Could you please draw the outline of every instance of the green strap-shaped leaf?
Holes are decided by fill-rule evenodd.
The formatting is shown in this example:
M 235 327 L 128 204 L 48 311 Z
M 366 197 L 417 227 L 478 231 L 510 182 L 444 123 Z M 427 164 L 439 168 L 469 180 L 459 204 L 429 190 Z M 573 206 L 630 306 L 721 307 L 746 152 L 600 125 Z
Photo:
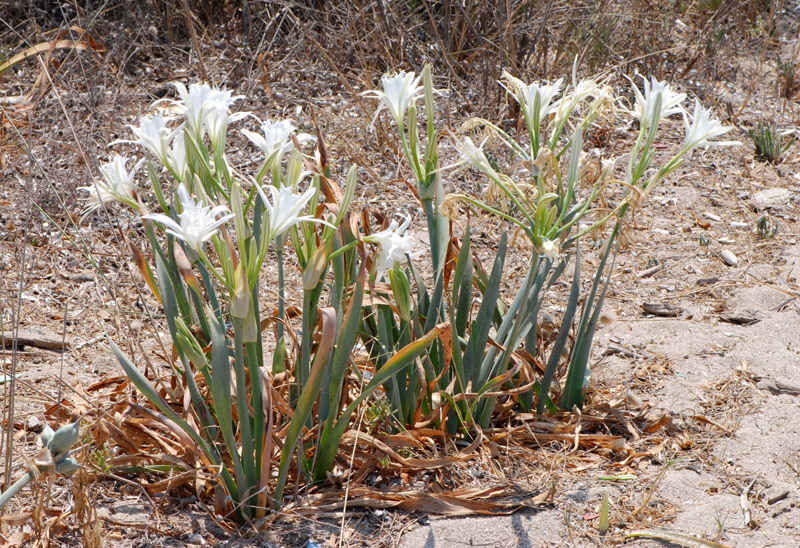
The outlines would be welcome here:
M 455 318 L 454 328 L 457 336 L 464 338 L 470 315 L 472 302 L 472 281 L 473 275 L 471 245 L 471 235 L 470 228 L 467 226 L 462 243 L 453 277 L 452 301 L 451 305 L 453 309 L 452 314 Z
M 490 330 L 492 326 L 492 321 L 501 283 L 507 243 L 507 236 L 505 232 L 500 241 L 493 268 L 484 292 L 482 302 L 474 322 L 464 357 L 464 369 L 465 381 L 470 380 L 477 382 L 479 375 L 476 365 L 482 362 Z
M 620 226 L 619 221 L 610 237 L 594 278 L 593 285 L 585 303 L 571 358 L 560 406 L 564 409 L 570 410 L 574 406 L 582 406 L 584 399 L 583 387 L 588 365 L 589 355 L 591 350 L 594 334 L 611 276 L 608 275 L 595 305 L 594 300 L 611 250 L 617 240 Z M 609 268 L 613 270 L 614 260 Z
M 556 339 L 553 344 L 550 355 L 540 385 L 540 389 L 537 401 L 537 413 L 543 413 L 548 396 L 550 387 L 572 326 L 580 294 L 580 268 L 581 258 L 579 246 L 576 246 L 575 261 L 575 267 L 571 289 L 566 309 L 562 318 L 562 322 Z
M 320 385 L 324 367 L 327 363 L 335 342 L 336 322 L 335 309 L 328 307 L 319 309 L 322 329 L 321 337 L 310 373 L 303 387 L 294 409 L 294 414 L 287 430 L 280 462 L 276 487 L 274 492 L 275 504 L 280 505 L 288 475 L 291 458 L 295 451 L 304 425 L 311 412 L 320 390 Z
M 340 406 L 344 376 L 351 358 L 353 348 L 357 337 L 363 298 L 366 271 L 363 267 L 359 274 L 359 278 L 351 298 L 341 331 L 337 340 L 336 348 L 333 354 L 330 381 L 330 394 L 327 406 L 328 417 L 319 417 L 325 421 L 318 443 L 318 454 L 329 442 L 330 433 L 335 423 Z M 318 465 L 318 460 L 314 468 L 314 481 L 319 481 L 325 478 L 328 470 Z
M 212 370 L 212 382 L 210 387 L 212 392 L 216 417 L 234 469 L 237 485 L 246 486 L 246 479 L 243 471 L 234 429 L 231 409 L 232 405 L 231 392 L 231 368 L 224 325 L 210 312 L 210 322 L 212 354 L 211 366 Z M 234 500 L 239 502 L 238 493 Z
M 112 351 L 128 377 L 137 389 L 160 411 L 187 433 L 200 448 L 208 459 L 215 465 L 221 465 L 222 459 L 213 446 L 208 443 L 182 418 L 164 401 L 150 382 L 144 375 L 128 358 L 113 341 L 109 341 Z M 238 492 L 236 484 L 225 466 L 221 466 L 221 477 L 228 492 L 234 500 L 238 500 Z
M 321 452 L 317 456 L 317 465 L 320 469 L 329 470 L 332 465 L 341 440 L 349 425 L 351 416 L 355 411 L 372 392 L 410 364 L 419 356 L 446 330 L 451 330 L 451 325 L 446 323 L 437 326 L 427 334 L 401 349 L 374 375 L 370 381 L 363 389 L 360 394 L 342 413 L 328 439 L 328 443 L 321 447 Z

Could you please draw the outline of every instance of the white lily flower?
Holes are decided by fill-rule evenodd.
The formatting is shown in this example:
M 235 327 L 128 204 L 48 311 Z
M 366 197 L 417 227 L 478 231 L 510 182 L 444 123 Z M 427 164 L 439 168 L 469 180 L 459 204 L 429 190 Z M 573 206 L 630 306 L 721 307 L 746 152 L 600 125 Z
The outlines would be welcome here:
M 189 170 L 188 157 L 187 159 L 185 140 L 185 133 L 180 130 L 173 140 L 171 149 L 168 150 L 168 156 L 169 164 L 173 172 L 179 181 L 182 182 L 186 180 Z
M 541 250 L 540 251 L 541 255 L 550 259 L 553 261 L 556 261 L 560 259 L 559 247 L 556 242 L 553 241 L 546 238 L 542 238 Z
M 411 217 L 407 217 L 401 226 L 394 218 L 387 229 L 371 234 L 363 238 L 365 241 L 379 245 L 380 249 L 375 266 L 378 279 L 397 263 L 405 260 L 406 256 L 414 256 L 414 250 L 416 243 L 412 235 L 403 235 L 409 226 L 411 221 Z
M 166 125 L 174 118 L 162 116 L 160 113 L 150 117 L 143 117 L 140 122 L 140 126 L 138 127 L 131 125 L 128 126 L 137 138 L 136 140 L 117 140 L 110 143 L 109 146 L 119 143 L 131 143 L 140 145 L 155 156 L 163 165 L 167 165 L 169 146 L 172 140 L 181 128 L 171 129 Z
M 226 206 L 205 206 L 200 202 L 195 201 L 190 195 L 185 185 L 182 182 L 178 188 L 178 194 L 183 212 L 179 213 L 180 224 L 165 214 L 149 214 L 142 217 L 160 222 L 167 227 L 166 232 L 184 241 L 192 249 L 200 255 L 203 251 L 203 247 L 206 241 L 216 232 L 218 228 L 232 218 L 233 214 L 226 215 L 218 219 L 217 216 L 229 210 Z
M 491 176 L 497 175 L 495 171 L 482 149 L 483 143 L 479 146 L 476 146 L 470 137 L 466 137 L 460 141 L 456 141 L 456 147 L 460 154 L 461 160 L 455 165 L 466 163 L 478 168 Z
M 136 171 L 143 161 L 137 162 L 129 172 L 126 167 L 129 158 L 116 155 L 111 162 L 105 164 L 100 167 L 102 180 L 98 179 L 91 185 L 77 188 L 90 193 L 86 198 L 87 202 L 84 216 L 99 208 L 102 204 L 115 201 L 119 201 L 135 207 L 137 203 L 134 194 L 134 179 Z
M 684 121 L 686 132 L 683 148 L 688 151 L 701 146 L 724 146 L 741 145 L 742 143 L 738 141 L 710 141 L 709 139 L 725 134 L 734 128 L 730 126 L 723 126 L 720 121 L 710 117 L 712 113 L 710 109 L 705 109 L 696 98 L 695 101 L 695 106 L 691 124 L 689 123 L 688 116 L 684 112 Z
M 290 186 L 283 186 L 279 189 L 272 185 L 267 186 L 270 192 L 272 203 L 260 185 L 255 185 L 266 209 L 268 220 L 268 238 L 270 242 L 283 235 L 293 226 L 305 221 L 322 223 L 329 224 L 310 215 L 301 215 L 302 211 L 313 197 L 316 191 L 313 187 L 300 194 L 295 194 Z
M 294 149 L 294 145 L 290 135 L 297 129 L 289 119 L 280 121 L 275 121 L 267 120 L 261 123 L 261 128 L 263 135 L 247 130 L 242 130 L 242 132 L 251 142 L 265 154 L 267 159 L 272 158 L 277 152 L 277 157 L 281 158 L 287 153 Z M 296 136 L 297 140 L 302 144 L 315 138 L 306 133 L 301 133 Z
M 252 114 L 248 112 L 239 112 L 230 114 L 228 101 L 220 97 L 217 97 L 206 102 L 204 106 L 204 117 L 203 121 L 212 144 L 216 146 L 220 144 L 224 147 L 224 140 L 227 130 L 231 123 L 238 121 Z
M 560 101 L 552 101 L 560 91 L 563 83 L 563 77 L 552 84 L 543 84 L 535 83 L 527 84 L 504 70 L 502 78 L 506 83 L 500 82 L 514 97 L 522 108 L 529 123 L 538 128 L 545 117 L 558 109 Z M 537 99 L 538 101 L 538 113 L 537 109 Z
M 684 112 L 681 102 L 686 98 L 686 93 L 677 93 L 672 90 L 667 82 L 661 82 L 652 76 L 650 82 L 642 76 L 644 84 L 644 96 L 634 83 L 633 88 L 636 99 L 636 104 L 630 113 L 641 123 L 645 120 L 655 120 L 657 123 L 671 115 Z M 656 98 L 661 96 L 661 104 L 659 113 L 654 112 L 656 107 Z
M 231 91 L 209 86 L 208 84 L 191 84 L 188 89 L 180 82 L 176 82 L 175 87 L 180 97 L 179 101 L 173 103 L 180 108 L 186 117 L 186 126 L 194 135 L 198 135 L 203 129 L 206 113 L 211 104 L 221 102 L 225 107 L 225 113 L 238 100 L 245 96 L 233 96 Z
M 598 94 L 598 90 L 601 90 L 600 86 L 595 79 L 583 79 L 574 88 L 572 92 L 564 96 L 554 104 L 555 112 L 554 124 L 557 125 L 565 118 L 569 116 L 579 103 L 588 97 Z
M 371 90 L 362 93 L 363 96 L 372 96 L 380 100 L 380 104 L 373 117 L 373 124 L 382 108 L 386 108 L 390 111 L 398 125 L 402 125 L 404 117 L 410 105 L 423 94 L 423 87 L 419 85 L 422 75 L 416 77 L 413 71 L 408 73 L 402 71 L 395 75 L 386 74 L 381 79 L 383 91 Z

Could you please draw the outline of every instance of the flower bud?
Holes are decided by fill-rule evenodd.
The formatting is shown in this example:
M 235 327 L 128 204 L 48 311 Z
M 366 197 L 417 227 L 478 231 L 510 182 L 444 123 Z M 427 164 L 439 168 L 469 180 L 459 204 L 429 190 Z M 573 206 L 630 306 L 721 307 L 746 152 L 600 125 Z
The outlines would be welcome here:
M 411 298 L 410 283 L 406 274 L 398 264 L 396 264 L 389 272 L 389 276 L 393 297 L 398 310 L 398 315 L 402 321 L 407 322 L 410 320 L 411 310 Z
M 80 421 L 76 421 L 76 422 L 66 425 L 58 429 L 55 433 L 47 446 L 56 458 L 61 455 L 66 454 L 78 440 L 79 436 Z
M 310 291 L 317 287 L 327 265 L 328 259 L 327 249 L 324 245 L 315 250 L 308 262 L 303 273 L 303 286 L 305 291 Z
M 67 457 L 57 463 L 56 467 L 56 471 L 61 474 L 68 476 L 72 475 L 80 468 L 80 464 L 75 460 L 70 457 Z

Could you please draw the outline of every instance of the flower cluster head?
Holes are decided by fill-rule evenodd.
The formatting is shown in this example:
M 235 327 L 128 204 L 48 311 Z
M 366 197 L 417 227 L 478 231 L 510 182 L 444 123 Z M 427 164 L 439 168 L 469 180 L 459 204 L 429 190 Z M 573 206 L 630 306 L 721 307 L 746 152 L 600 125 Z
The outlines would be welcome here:
M 535 83 L 527 84 L 504 70 L 501 85 L 512 94 L 522 109 L 529 124 L 536 128 L 540 126 L 543 119 L 550 114 L 558 110 L 560 101 L 554 101 L 555 96 L 560 92 L 563 81 L 562 77 L 552 84 L 545 84 Z M 581 91 L 586 94 L 586 89 Z
M 688 116 L 684 111 L 683 116 L 686 133 L 683 145 L 683 149 L 687 151 L 704 146 L 724 146 L 741 145 L 740 141 L 710 141 L 710 139 L 720 136 L 732 130 L 732 126 L 723 126 L 720 121 L 711 118 L 712 111 L 703 107 L 697 99 L 695 99 L 695 105 L 691 123 L 689 121 Z
M 310 215 L 301 215 L 302 211 L 315 195 L 316 189 L 312 187 L 299 194 L 294 192 L 291 186 L 282 186 L 278 188 L 272 185 L 267 185 L 272 200 L 270 200 L 261 185 L 257 185 L 257 189 L 266 210 L 268 230 L 268 241 L 272 241 L 288 232 L 288 230 L 299 223 L 307 221 L 328 224 Z
M 403 261 L 407 255 L 414 257 L 414 250 L 416 243 L 413 236 L 404 234 L 411 222 L 411 218 L 407 217 L 401 226 L 394 218 L 388 227 L 383 230 L 364 237 L 365 241 L 379 245 L 379 251 L 375 266 L 377 277 L 380 278 L 383 274 L 397 263 Z
M 219 132 L 220 120 L 225 118 L 233 104 L 245 96 L 234 96 L 232 91 L 209 86 L 208 84 L 191 84 L 188 89 L 181 82 L 176 82 L 175 86 L 180 98 L 175 104 L 186 117 L 186 129 L 194 135 L 201 135 L 204 130 L 204 127 L 208 129 L 210 134 L 214 131 Z M 236 113 L 233 118 L 239 119 L 247 115 L 247 113 Z M 209 113 L 215 127 L 209 127 Z
M 649 82 L 642 75 L 644 86 L 644 95 L 634 83 L 633 87 L 636 103 L 631 113 L 642 125 L 646 121 L 655 121 L 656 124 L 671 115 L 685 112 L 681 104 L 686 97 L 686 93 L 677 93 L 671 89 L 668 83 L 659 81 L 653 76 Z M 660 106 L 657 113 L 656 111 L 660 98 Z
M 456 140 L 456 147 L 460 155 L 460 161 L 455 165 L 462 164 L 468 164 L 473 166 L 490 175 L 496 175 L 495 169 L 492 166 L 482 148 L 484 143 L 477 147 L 470 137 L 466 137 L 460 141 Z
M 364 96 L 372 96 L 380 100 L 380 104 L 373 117 L 373 124 L 378 114 L 384 107 L 390 111 L 398 125 L 401 126 L 406 113 L 411 104 L 423 94 L 423 87 L 419 85 L 422 76 L 415 76 L 413 71 L 409 73 L 402 71 L 395 75 L 386 74 L 381 79 L 383 91 L 371 90 L 363 93 Z
M 247 130 L 242 130 L 243 134 L 258 148 L 266 155 L 267 161 L 271 161 L 274 158 L 280 159 L 287 153 L 294 149 L 294 145 L 291 136 L 297 129 L 290 120 L 275 121 L 267 120 L 261 123 L 261 130 L 263 135 Z M 312 136 L 306 133 L 302 133 L 295 136 L 298 142 L 302 144 L 310 140 L 314 140 Z
M 130 159 L 117 155 L 111 161 L 99 167 L 103 179 L 96 179 L 93 184 L 77 188 L 90 193 L 86 198 L 85 215 L 89 214 L 105 203 L 119 201 L 137 208 L 137 202 L 134 193 L 136 188 L 134 182 L 135 173 L 142 161 L 135 164 L 133 168 L 129 171 L 126 166 Z
M 180 128 L 174 129 L 170 129 L 168 125 L 174 118 L 158 114 L 151 116 L 142 118 L 138 127 L 131 125 L 127 125 L 136 136 L 136 140 L 117 140 L 110 143 L 109 146 L 120 143 L 131 143 L 140 145 L 153 155 L 164 165 L 168 165 L 170 143 L 179 131 L 180 133 Z
M 212 237 L 219 227 L 232 218 L 233 214 L 225 215 L 218 220 L 217 216 L 227 211 L 227 207 L 222 205 L 213 207 L 209 205 L 204 205 L 202 200 L 196 201 L 191 197 L 185 185 L 181 183 L 177 190 L 181 206 L 181 211 L 178 215 L 180 223 L 165 214 L 149 214 L 142 217 L 159 222 L 167 227 L 166 232 L 184 241 L 190 249 L 194 250 L 198 255 L 202 254 L 205 242 Z

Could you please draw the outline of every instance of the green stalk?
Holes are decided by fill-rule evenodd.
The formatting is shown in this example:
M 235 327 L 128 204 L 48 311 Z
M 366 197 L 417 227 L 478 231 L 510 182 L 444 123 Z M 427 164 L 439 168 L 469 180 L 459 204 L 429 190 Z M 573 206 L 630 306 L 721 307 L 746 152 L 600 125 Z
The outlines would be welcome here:
M 278 279 L 278 321 L 276 325 L 276 337 L 279 341 L 284 335 L 285 307 L 285 279 L 283 253 L 283 246 L 281 245 L 276 249 L 277 257 Z
M 234 369 L 236 380 L 237 404 L 239 419 L 239 429 L 243 469 L 246 480 L 245 484 L 240 485 L 240 490 L 244 489 L 242 495 L 246 497 L 239 501 L 244 505 L 243 509 L 247 515 L 254 509 L 248 505 L 248 500 L 256 495 L 249 490 L 257 488 L 259 481 L 259 476 L 254 458 L 254 448 L 253 433 L 248 404 L 247 381 L 245 372 L 246 366 L 244 352 L 244 343 L 242 337 L 244 329 L 244 323 L 241 318 L 233 317 L 234 335 L 233 347 L 234 353 Z

